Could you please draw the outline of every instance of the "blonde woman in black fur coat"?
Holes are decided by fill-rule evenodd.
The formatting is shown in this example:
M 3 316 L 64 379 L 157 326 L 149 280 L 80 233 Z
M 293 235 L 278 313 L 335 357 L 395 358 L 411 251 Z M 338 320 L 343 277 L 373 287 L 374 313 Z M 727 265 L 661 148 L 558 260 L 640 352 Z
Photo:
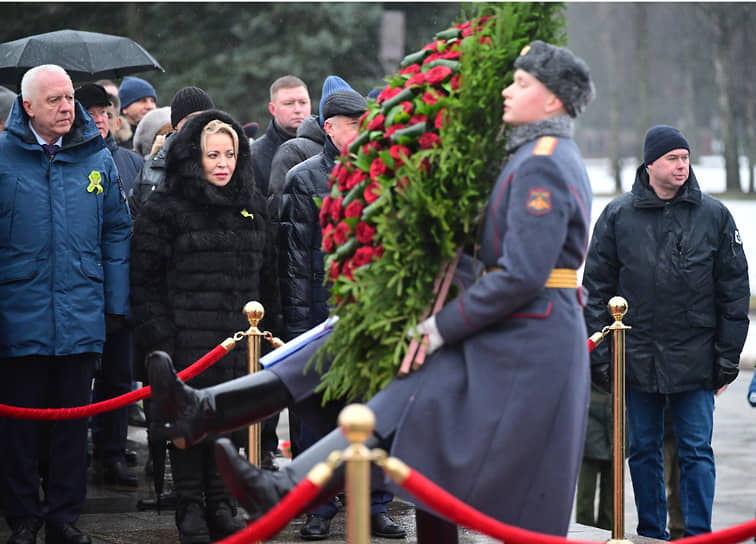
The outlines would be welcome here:
M 147 200 L 135 222 L 131 248 L 131 279 L 132 307 L 136 322 L 136 346 L 140 361 L 152 350 L 160 349 L 171 355 L 177 368 L 186 368 L 234 332 L 249 327 L 241 310 L 247 301 L 259 299 L 267 309 L 260 330 L 277 330 L 280 313 L 275 264 L 264 199 L 255 186 L 250 159 L 250 148 L 241 126 L 225 112 L 210 109 L 195 116 L 175 136 L 166 159 L 166 180 Z M 176 522 L 182 544 L 200 544 L 220 539 L 242 528 L 243 524 L 235 518 L 235 508 L 215 467 L 212 440 L 183 450 L 171 448 L 170 456 L 177 499 Z M 217 363 L 189 382 L 195 387 L 208 387 L 248 373 L 245 349 L 230 352 Z

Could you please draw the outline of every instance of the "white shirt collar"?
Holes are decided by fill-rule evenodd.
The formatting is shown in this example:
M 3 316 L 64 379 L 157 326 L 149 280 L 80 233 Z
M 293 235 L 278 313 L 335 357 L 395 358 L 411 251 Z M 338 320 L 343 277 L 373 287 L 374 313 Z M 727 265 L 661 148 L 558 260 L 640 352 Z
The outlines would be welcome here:
M 44 145 L 48 143 L 35 131 L 35 130 L 32 125 L 31 120 L 30 122 L 29 120 L 28 125 L 30 129 L 34 135 L 37 141 L 40 145 Z M 58 140 L 54 143 L 56 144 L 60 147 L 62 147 L 62 136 L 58 138 Z

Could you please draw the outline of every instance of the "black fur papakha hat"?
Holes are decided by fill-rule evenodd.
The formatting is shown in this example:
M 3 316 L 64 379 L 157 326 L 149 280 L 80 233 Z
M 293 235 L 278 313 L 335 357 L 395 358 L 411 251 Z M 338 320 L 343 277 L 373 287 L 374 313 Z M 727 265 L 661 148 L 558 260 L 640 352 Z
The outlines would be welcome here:
M 561 100 L 568 114 L 574 118 L 582 113 L 595 96 L 595 88 L 590 76 L 590 72 L 587 64 L 568 49 L 536 40 L 524 48 L 514 63 L 515 69 L 521 69 L 533 75 Z

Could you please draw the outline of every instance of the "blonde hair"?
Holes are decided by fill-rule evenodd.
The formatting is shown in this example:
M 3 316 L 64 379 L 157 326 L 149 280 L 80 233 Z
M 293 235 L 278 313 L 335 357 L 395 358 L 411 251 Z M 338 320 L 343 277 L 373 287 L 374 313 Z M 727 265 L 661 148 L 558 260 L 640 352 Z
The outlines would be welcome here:
M 205 125 L 202 129 L 200 143 L 202 152 L 204 155 L 206 148 L 206 140 L 209 135 L 221 133 L 225 133 L 229 135 L 233 142 L 234 154 L 238 157 L 239 140 L 238 135 L 232 126 L 217 119 L 214 119 Z

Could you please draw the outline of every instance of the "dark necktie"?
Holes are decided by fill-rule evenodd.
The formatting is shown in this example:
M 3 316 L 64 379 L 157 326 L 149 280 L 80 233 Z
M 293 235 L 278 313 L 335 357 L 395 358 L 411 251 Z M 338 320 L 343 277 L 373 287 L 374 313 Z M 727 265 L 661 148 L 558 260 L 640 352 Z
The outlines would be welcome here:
M 60 146 L 56 144 L 42 144 L 42 145 L 50 156 L 51 156 L 55 155 L 60 148 Z

